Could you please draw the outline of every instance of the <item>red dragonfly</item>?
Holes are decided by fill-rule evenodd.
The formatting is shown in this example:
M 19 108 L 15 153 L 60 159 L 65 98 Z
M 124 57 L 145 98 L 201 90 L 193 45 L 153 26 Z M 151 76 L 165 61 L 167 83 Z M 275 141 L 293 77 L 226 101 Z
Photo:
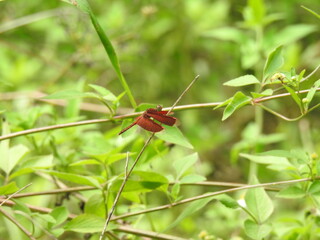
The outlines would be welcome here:
M 161 107 L 160 109 L 149 108 L 140 116 L 136 118 L 134 122 L 119 133 L 119 135 L 123 133 L 135 125 L 137 125 L 148 131 L 153 132 L 159 132 L 163 130 L 164 128 L 159 124 L 154 121 L 155 120 L 159 121 L 161 123 L 169 126 L 173 126 L 176 122 L 176 118 L 166 115 L 169 111 L 161 111 Z

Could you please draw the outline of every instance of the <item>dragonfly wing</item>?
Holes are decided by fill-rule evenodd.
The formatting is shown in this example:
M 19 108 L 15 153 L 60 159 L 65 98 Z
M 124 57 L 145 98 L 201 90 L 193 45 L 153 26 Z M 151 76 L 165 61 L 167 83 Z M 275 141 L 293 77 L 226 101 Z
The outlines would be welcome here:
M 142 117 L 138 119 L 136 123 L 138 125 L 146 130 L 150 131 L 151 132 L 158 132 L 164 129 L 162 126 L 150 119 L 151 118 L 140 116 Z
M 176 120 L 176 118 L 166 115 L 160 113 L 162 112 L 154 111 L 156 112 L 151 111 L 147 111 L 147 115 L 164 124 L 169 126 L 173 126 L 175 124 Z

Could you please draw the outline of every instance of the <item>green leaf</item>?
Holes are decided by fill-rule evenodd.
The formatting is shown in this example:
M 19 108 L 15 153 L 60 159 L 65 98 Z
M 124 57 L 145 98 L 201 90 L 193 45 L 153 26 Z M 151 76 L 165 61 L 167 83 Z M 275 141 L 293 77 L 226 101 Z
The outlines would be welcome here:
M 157 189 L 158 190 L 166 191 L 168 184 L 169 183 L 167 178 L 160 174 L 155 172 L 147 171 L 134 171 L 133 174 L 135 177 L 134 181 L 133 179 L 128 180 L 123 191 L 124 192 L 134 192 L 138 191 L 142 192 L 143 191 L 147 192 L 151 190 Z M 112 185 L 110 189 L 111 191 L 116 192 L 118 191 L 123 181 L 122 179 L 117 179 Z
M 142 103 L 138 105 L 136 109 L 135 107 L 135 112 L 143 112 L 148 109 L 150 108 L 154 108 L 158 107 L 154 104 L 150 103 Z
M 313 181 L 308 190 L 308 193 L 312 194 L 316 194 L 319 195 L 320 191 L 320 181 Z
M 84 12 L 84 13 L 89 14 L 90 18 L 91 21 L 102 43 L 107 54 L 116 73 L 122 85 L 126 92 L 133 107 L 134 109 L 137 106 L 130 89 L 121 71 L 120 64 L 117 55 L 113 46 L 111 42 L 104 31 L 103 30 L 92 10 L 87 0 L 77 0 L 77 2 L 76 6 Z
M 93 194 L 87 201 L 85 204 L 84 213 L 97 216 L 103 218 L 106 216 L 106 213 L 104 199 L 101 194 Z
M 318 30 L 318 27 L 315 25 L 301 24 L 298 24 L 294 25 L 290 25 L 286 27 L 282 30 L 278 31 L 276 35 L 275 44 L 280 45 L 288 45 L 288 44 L 296 42 L 309 34 Z
M 42 170 L 43 172 L 57 177 L 61 179 L 69 181 L 75 183 L 83 185 L 87 185 L 96 187 L 100 190 L 101 186 L 99 182 L 95 178 L 86 176 L 83 176 L 75 174 L 62 172 L 52 171 Z
M 251 238 L 257 240 L 263 239 L 269 235 L 272 229 L 270 225 L 264 224 L 258 224 L 249 219 L 245 221 L 244 226 L 245 233 Z
M 300 108 L 301 108 L 301 100 L 299 96 L 298 95 L 295 90 L 290 87 L 286 85 L 283 85 L 286 90 L 290 93 L 290 95 Z
M 105 88 L 98 85 L 90 84 L 89 85 L 89 86 L 99 93 L 105 100 L 114 101 L 118 98 L 112 93 L 112 92 Z
M 195 183 L 204 181 L 207 179 L 204 176 L 195 174 L 191 174 L 187 175 L 181 178 L 179 182 L 182 183 Z
M 19 190 L 19 189 L 16 184 L 16 182 L 12 182 L 8 184 L 0 187 L 0 195 L 6 195 L 11 194 Z
M 83 160 L 75 162 L 70 164 L 69 166 L 75 166 L 90 165 L 98 165 L 102 164 L 98 161 L 94 159 L 85 159 L 87 160 Z
M 178 183 L 175 183 L 171 188 L 170 196 L 172 197 L 175 202 L 179 196 L 180 191 L 181 187 L 182 186 Z
M 253 97 L 254 98 L 259 98 L 267 96 L 271 96 L 273 94 L 273 90 L 271 89 L 267 89 L 262 92 L 261 93 L 251 92 L 251 94 Z
M 103 228 L 105 223 L 105 219 L 94 215 L 88 214 L 83 214 L 76 217 L 69 222 L 63 228 L 67 231 L 72 231 L 82 233 L 90 233 L 101 232 Z M 114 229 L 114 225 L 110 224 L 109 224 L 107 229 L 111 231 L 113 227 Z
M 62 206 L 58 207 L 57 207 L 52 210 L 50 214 L 55 220 L 55 225 L 59 225 L 61 224 L 68 219 L 68 215 L 69 213 L 66 207 Z M 51 226 L 53 226 L 52 224 Z
M 318 80 L 317 80 L 309 90 L 309 91 L 306 97 L 307 101 L 307 105 L 308 107 L 311 102 L 317 90 L 318 87 L 319 89 L 320 83 L 320 79 Z
M 253 19 L 255 24 L 260 25 L 262 26 L 265 15 L 265 8 L 264 1 L 262 0 L 249 0 L 248 3 L 249 7 L 250 6 Z
M 283 157 L 272 156 L 254 155 L 242 153 L 241 152 L 240 156 L 245 158 L 256 163 L 263 164 L 277 164 L 291 166 L 287 158 Z
M 303 198 L 305 196 L 305 192 L 299 187 L 295 186 L 289 186 L 289 187 L 282 189 L 276 196 L 279 198 L 292 199 Z
M 49 224 L 55 224 L 56 222 L 56 221 L 52 216 L 48 214 L 32 213 L 33 218 L 34 217 L 37 217 L 46 222 Z
M 149 171 L 133 171 L 133 174 L 140 177 L 140 182 L 143 187 L 149 189 L 156 189 L 164 185 L 165 189 L 162 190 L 165 190 L 169 182 L 167 178 L 164 176 L 158 173 Z
M 278 69 L 282 66 L 284 61 L 282 55 L 282 46 L 278 46 L 274 51 L 270 53 L 266 62 L 263 73 L 264 79 L 265 79 L 272 74 Z
M 156 134 L 156 137 L 166 142 L 169 142 L 175 144 L 191 149 L 193 149 L 193 147 L 185 137 L 180 130 L 176 127 L 172 127 L 163 125 L 163 127 L 166 129 Z
M 230 98 L 226 100 L 220 104 L 213 108 L 213 110 L 215 110 L 224 106 L 227 106 L 233 99 L 233 97 Z
M 84 12 L 84 13 L 89 14 L 92 12 L 92 11 L 88 2 L 86 1 L 88 0 L 76 0 L 76 4 L 77 2 L 76 6 Z
M 196 163 L 198 159 L 198 155 L 197 153 L 193 153 L 193 154 L 185 156 L 182 158 L 178 159 L 173 162 L 173 167 L 174 167 L 177 174 L 176 180 L 180 179 L 183 174 L 192 166 Z
M 241 86 L 245 86 L 253 84 L 260 84 L 259 80 L 253 75 L 245 75 L 228 81 L 223 84 L 223 85 L 228 86 L 237 87 Z
M 231 197 L 225 194 L 221 194 L 223 195 L 219 195 L 214 198 L 216 199 L 222 204 L 226 207 L 229 208 L 234 209 L 238 209 L 239 207 L 239 206 L 238 202 Z
M 37 169 L 42 168 L 48 168 L 52 167 L 54 163 L 53 162 L 54 158 L 53 155 L 41 155 L 33 157 L 27 159 L 29 160 L 23 162 L 19 170 L 25 168 Z
M 241 92 L 239 91 L 233 96 L 232 100 L 227 106 L 224 111 L 222 121 L 226 120 L 228 118 L 238 109 L 250 103 L 252 99 L 252 98 L 245 95 Z
M 25 146 L 21 144 L 14 146 L 9 149 L 7 147 L 6 143 L 3 145 L 1 145 L 2 147 L 0 151 L 1 155 L 2 161 L 0 161 L 0 168 L 5 172 L 8 174 L 12 171 L 14 167 L 18 164 L 29 151 L 29 149 Z
M 249 210 L 255 217 L 259 222 L 259 223 L 263 223 L 264 222 L 269 218 L 272 213 L 274 209 L 273 204 L 271 200 L 263 188 L 256 188 L 254 189 L 249 189 L 246 194 L 245 198 L 246 204 Z M 254 184 L 259 184 L 258 180 L 254 177 L 253 185 Z
M 205 207 L 208 203 L 214 199 L 214 197 L 209 197 L 211 198 L 207 198 L 199 200 L 192 202 L 189 206 L 185 208 L 181 214 L 177 217 L 175 221 L 168 226 L 165 231 L 167 231 L 172 228 L 179 224 L 183 219 L 192 215 L 196 212 L 200 210 Z

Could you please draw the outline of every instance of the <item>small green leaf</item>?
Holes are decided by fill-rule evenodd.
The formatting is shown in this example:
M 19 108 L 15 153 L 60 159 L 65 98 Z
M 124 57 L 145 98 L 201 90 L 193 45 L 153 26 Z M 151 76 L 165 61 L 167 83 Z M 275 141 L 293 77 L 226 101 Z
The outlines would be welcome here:
M 99 217 L 104 218 L 106 213 L 104 199 L 101 194 L 93 194 L 86 202 L 85 204 L 84 213 L 92 215 L 95 215 Z
M 251 94 L 253 97 L 254 98 L 259 98 L 267 96 L 271 96 L 273 94 L 273 90 L 271 89 L 267 89 L 262 92 L 261 93 L 251 92 Z
M 21 144 L 14 146 L 9 149 L 7 149 L 7 147 L 5 143 L 4 144 L 4 145 L 1 144 L 2 147 L 1 148 L 0 153 L 4 155 L 1 155 L 2 161 L 0 161 L 0 168 L 3 170 L 8 174 L 12 171 L 14 167 L 18 164 L 29 151 L 29 149 L 25 146 Z
M 69 181 L 75 183 L 83 185 L 87 185 L 96 187 L 100 189 L 101 187 L 100 183 L 96 179 L 92 177 L 79 175 L 75 174 L 62 172 L 52 171 L 42 170 L 43 172 L 57 177 L 61 179 Z
M 237 87 L 249 85 L 254 84 L 260 84 L 259 80 L 254 76 L 252 75 L 245 75 L 228 81 L 223 84 L 223 85 L 228 86 Z
M 70 164 L 69 166 L 75 166 L 90 165 L 98 165 L 102 164 L 98 161 L 94 159 L 85 159 L 87 160 L 83 160 L 75 162 Z
M 264 74 L 263 72 L 264 79 L 265 79 L 272 74 L 283 65 L 284 60 L 281 54 L 282 50 L 282 46 L 279 46 L 269 55 L 264 68 Z
M 178 159 L 173 162 L 173 166 L 175 169 L 177 174 L 177 178 L 175 179 L 180 179 L 180 178 L 186 171 L 187 170 L 196 163 L 198 159 L 198 155 L 197 153 L 193 153 L 193 154 L 185 156 L 182 158 Z
M 154 104 L 150 103 L 141 103 L 135 110 L 135 112 L 142 112 L 150 108 L 154 108 L 158 107 Z
M 55 225 L 59 225 L 63 223 L 63 222 L 67 220 L 69 212 L 68 211 L 66 207 L 62 206 L 58 207 L 57 207 L 52 210 L 50 214 L 55 220 Z
M 312 194 L 316 194 L 319 195 L 320 191 L 320 181 L 313 181 L 308 190 L 308 193 Z
M 107 89 L 100 86 L 99 85 L 89 84 L 89 86 L 99 93 L 105 100 L 114 101 L 118 98 L 112 93 L 112 92 Z
M 252 98 L 245 95 L 241 92 L 239 91 L 233 96 L 232 100 L 227 106 L 224 111 L 222 121 L 226 120 L 228 118 L 238 109 L 250 103 L 252 99 Z
M 300 108 L 301 108 L 301 100 L 299 96 L 298 95 L 295 90 L 290 87 L 286 85 L 283 85 L 286 90 L 290 93 L 290 95 Z
M 191 174 L 187 175 L 181 178 L 179 182 L 182 183 L 196 183 L 205 181 L 207 179 L 204 176 L 195 174 Z
M 320 83 L 320 79 L 316 81 L 310 89 L 306 97 L 307 101 L 307 105 L 308 107 L 311 102 L 317 90 L 318 87 L 319 89 Z
M 208 203 L 214 199 L 214 197 L 209 197 L 211 198 L 207 198 L 199 200 L 198 200 L 192 203 L 187 207 L 184 209 L 182 213 L 178 216 L 174 222 L 169 225 L 166 229 L 166 231 L 174 227 L 180 223 L 181 221 L 187 217 L 191 216 L 191 215 L 205 207 Z
M 272 213 L 274 209 L 273 204 L 271 200 L 268 195 L 263 188 L 257 188 L 253 189 L 249 189 L 246 194 L 245 198 L 246 204 L 249 210 L 255 217 L 259 222 L 259 223 L 263 223 L 264 222 L 269 218 Z M 254 181 L 251 183 L 255 184 L 259 184 L 258 180 L 254 177 Z
M 0 187 L 0 195 L 6 195 L 11 194 L 19 190 L 19 189 L 16 184 L 16 182 L 12 182 L 8 184 Z
M 286 188 L 281 190 L 276 196 L 279 198 L 292 199 L 303 198 L 305 196 L 305 192 L 299 187 L 295 186 L 290 186 Z
M 250 160 L 256 163 L 263 164 L 277 164 L 291 166 L 287 158 L 283 157 L 272 156 L 254 155 L 242 153 L 241 152 L 240 156 Z
M 164 176 L 158 173 L 149 171 L 134 171 L 133 174 L 140 177 L 140 183 L 144 188 L 149 189 L 158 189 L 156 188 L 162 187 L 164 191 L 167 187 L 169 182 L 167 178 Z
M 239 207 L 239 206 L 238 202 L 231 197 L 225 194 L 221 194 L 223 195 L 219 195 L 214 198 L 216 199 L 222 204 L 226 207 L 229 208 L 234 209 L 238 209 Z
M 180 130 L 176 127 L 172 127 L 163 125 L 163 127 L 166 129 L 156 134 L 156 138 L 157 137 L 162 140 L 168 142 L 175 144 L 191 149 L 193 149 L 193 147 L 185 137 Z
M 88 214 L 83 214 L 76 217 L 69 222 L 63 228 L 67 231 L 72 231 L 82 233 L 90 233 L 101 232 L 103 228 L 105 223 L 105 219 L 94 215 Z M 112 230 L 112 226 L 111 229 L 109 224 L 108 229 L 108 230 Z
M 215 110 L 224 106 L 227 106 L 233 99 L 233 97 L 230 98 L 226 100 L 220 104 L 213 108 L 213 110 Z
M 272 229 L 271 226 L 270 226 L 266 224 L 258 224 L 249 219 L 245 221 L 244 226 L 245 232 L 247 235 L 248 236 L 253 239 L 258 240 L 262 239 L 268 236 L 270 233 Z
M 180 188 L 181 188 L 179 183 L 175 183 L 171 188 L 170 196 L 175 200 L 177 200 L 177 199 L 179 196 Z

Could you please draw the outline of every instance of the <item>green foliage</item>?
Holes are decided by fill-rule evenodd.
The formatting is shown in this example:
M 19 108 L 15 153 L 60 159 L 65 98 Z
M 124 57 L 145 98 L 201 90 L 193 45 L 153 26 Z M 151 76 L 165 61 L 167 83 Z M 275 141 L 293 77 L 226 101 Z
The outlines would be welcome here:
M 312 0 L 304 8 L 289 0 L 270 3 L 262 0 L 234 1 L 137 1 L 129 4 L 125 1 L 93 1 L 81 0 L 30 2 L 19 1 L 0 1 L 0 85 L 1 134 L 0 139 L 0 236 L 4 239 L 98 239 L 106 222 L 106 217 L 114 210 L 104 238 L 139 239 L 143 237 L 165 239 L 285 239 L 319 239 L 320 173 L 318 116 L 320 81 L 317 39 L 319 14 L 315 12 L 318 1 Z M 143 111 L 157 106 L 170 107 L 197 74 L 201 77 L 181 100 L 173 111 L 178 123 L 173 126 L 163 126 L 164 130 L 154 135 L 137 126 L 118 137 L 118 133 Z

